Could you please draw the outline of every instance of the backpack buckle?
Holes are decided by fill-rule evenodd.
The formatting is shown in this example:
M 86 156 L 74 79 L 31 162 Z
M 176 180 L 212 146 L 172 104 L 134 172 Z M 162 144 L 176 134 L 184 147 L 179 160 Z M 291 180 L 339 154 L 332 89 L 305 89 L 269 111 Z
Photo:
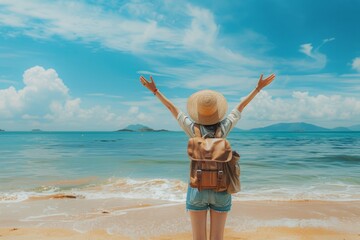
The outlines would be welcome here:
M 199 181 L 200 181 L 202 172 L 202 170 L 198 169 L 197 171 L 196 169 L 196 173 L 198 180 Z

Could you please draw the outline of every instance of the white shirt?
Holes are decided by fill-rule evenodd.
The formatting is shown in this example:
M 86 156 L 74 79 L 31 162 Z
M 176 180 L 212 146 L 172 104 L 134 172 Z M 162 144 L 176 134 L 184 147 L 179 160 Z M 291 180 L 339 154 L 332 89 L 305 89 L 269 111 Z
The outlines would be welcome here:
M 223 119 L 220 123 L 220 125 L 222 133 L 222 138 L 226 138 L 229 133 L 237 123 L 238 121 L 241 117 L 241 112 L 236 109 L 238 108 L 234 108 L 225 119 Z M 177 120 L 180 126 L 185 132 L 188 136 L 189 138 L 194 137 L 195 137 L 194 128 L 194 123 L 184 112 L 180 111 L 177 117 Z M 211 133 L 211 129 L 209 129 L 205 126 L 199 124 L 201 133 L 202 137 L 203 136 L 210 133 L 213 134 L 213 132 Z

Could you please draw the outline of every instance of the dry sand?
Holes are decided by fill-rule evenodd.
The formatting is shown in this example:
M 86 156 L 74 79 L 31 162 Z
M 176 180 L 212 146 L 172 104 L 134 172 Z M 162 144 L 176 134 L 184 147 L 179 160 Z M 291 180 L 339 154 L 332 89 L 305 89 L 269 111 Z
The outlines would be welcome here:
M 192 237 L 190 232 L 168 235 L 148 237 L 143 236 L 143 237 L 134 238 L 117 235 L 111 235 L 103 230 L 94 230 L 84 233 L 78 233 L 78 232 L 65 229 L 27 228 L 22 228 L 20 229 L 0 229 L 0 235 L 1 239 L 18 240 L 31 240 L 36 239 L 43 240 L 47 239 L 56 240 L 74 239 L 75 240 L 101 240 L 105 239 L 112 240 L 147 239 L 156 240 L 168 240 L 172 239 L 179 240 L 188 240 Z M 261 227 L 254 231 L 248 231 L 236 232 L 230 229 L 226 229 L 224 238 L 231 240 L 291 240 L 356 240 L 360 239 L 360 234 L 351 234 L 320 228 L 309 228 L 311 227 L 304 228 L 296 227 L 292 228 L 286 227 Z
M 93 200 L 65 198 L 61 200 L 58 195 L 56 199 L 45 199 L 26 201 L 18 203 L 0 203 L 0 239 L 119 239 L 191 239 L 190 220 L 184 208 L 184 203 L 177 203 L 164 201 L 123 199 L 102 199 Z M 233 208 L 229 215 L 226 227 L 225 239 L 246 239 L 253 240 L 257 239 L 296 240 L 326 239 L 331 240 L 360 240 L 360 201 L 345 202 L 323 201 L 241 201 L 233 203 Z
M 318 228 L 302 228 L 298 227 L 294 228 L 282 227 L 269 227 L 265 228 L 259 228 L 254 231 L 250 231 L 236 232 L 230 229 L 226 229 L 224 239 L 235 240 L 262 240 L 266 239 L 271 240 L 349 240 L 356 240 L 360 239 L 360 235 L 341 232 Z M 22 239 L 31 240 L 36 239 L 43 240 L 47 239 L 56 240 L 74 239 L 75 240 L 101 240 L 105 239 L 112 240 L 122 240 L 135 239 L 129 237 L 117 235 L 109 235 L 105 230 L 94 230 L 84 233 L 80 233 L 66 229 L 26 228 L 20 229 L 0 229 L 0 235 L 1 239 L 17 240 Z M 191 232 L 152 237 L 140 237 L 137 239 L 168 240 L 172 239 L 179 240 L 186 240 L 191 239 Z

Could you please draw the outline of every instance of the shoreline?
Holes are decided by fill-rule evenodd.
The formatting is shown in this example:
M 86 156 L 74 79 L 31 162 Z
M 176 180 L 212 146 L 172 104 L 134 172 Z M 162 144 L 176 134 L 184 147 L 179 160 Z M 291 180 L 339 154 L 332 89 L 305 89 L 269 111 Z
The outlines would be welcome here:
M 15 203 L 0 203 L 0 235 L 2 239 L 34 239 L 34 235 L 40 237 L 36 239 L 90 239 L 120 239 L 191 239 L 191 224 L 183 202 L 179 203 L 175 202 L 149 199 L 98 199 L 94 200 L 65 198 L 31 200 Z M 298 200 L 292 201 L 233 201 L 232 210 L 229 214 L 226 226 L 226 239 L 322 239 L 360 239 L 360 201 L 344 201 Z

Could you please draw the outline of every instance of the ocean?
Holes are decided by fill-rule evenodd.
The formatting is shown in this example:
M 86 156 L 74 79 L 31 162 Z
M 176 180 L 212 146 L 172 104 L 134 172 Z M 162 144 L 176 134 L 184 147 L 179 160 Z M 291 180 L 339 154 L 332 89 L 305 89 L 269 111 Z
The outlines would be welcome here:
M 158 199 L 178 202 L 185 201 L 189 162 L 186 152 L 187 136 L 182 132 L 19 132 L 0 132 L 0 203 L 21 202 L 33 197 L 49 196 L 55 194 L 64 194 L 86 199 L 122 198 L 131 199 Z M 234 201 L 251 200 L 330 200 L 339 201 L 360 200 L 360 132 L 232 132 L 228 137 L 233 149 L 240 153 L 241 179 L 242 192 L 233 195 Z

